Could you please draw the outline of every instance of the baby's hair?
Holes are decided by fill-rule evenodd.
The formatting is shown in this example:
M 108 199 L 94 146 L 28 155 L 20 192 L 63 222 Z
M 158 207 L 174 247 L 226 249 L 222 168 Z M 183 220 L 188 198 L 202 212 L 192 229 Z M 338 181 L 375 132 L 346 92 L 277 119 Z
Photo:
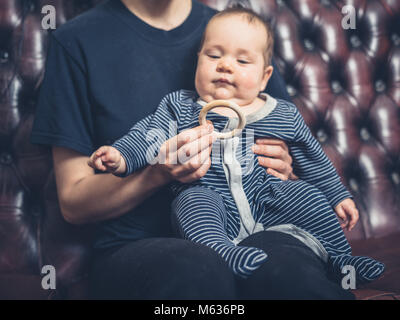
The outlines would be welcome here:
M 260 23 L 265 28 L 267 35 L 266 43 L 266 47 L 264 52 L 264 56 L 265 66 L 271 65 L 271 61 L 273 53 L 274 41 L 273 33 L 269 24 L 262 16 L 255 12 L 251 9 L 244 7 L 240 5 L 236 5 L 223 10 L 214 15 L 210 20 L 208 24 L 213 20 L 221 17 L 234 15 L 238 15 L 242 16 L 246 18 L 249 24 Z M 199 52 L 202 49 L 205 38 L 206 30 L 202 37 Z

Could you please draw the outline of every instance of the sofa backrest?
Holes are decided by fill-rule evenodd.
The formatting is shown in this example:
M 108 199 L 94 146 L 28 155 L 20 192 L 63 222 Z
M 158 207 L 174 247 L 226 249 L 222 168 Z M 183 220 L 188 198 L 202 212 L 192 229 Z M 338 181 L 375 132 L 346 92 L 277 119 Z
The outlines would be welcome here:
M 253 8 L 269 20 L 275 32 L 275 60 L 287 83 L 288 92 L 339 172 L 345 184 L 353 194 L 360 211 L 360 221 L 355 230 L 347 234 L 350 240 L 384 236 L 400 229 L 400 2 L 393 0 L 361 0 L 345 1 L 311 0 L 253 0 L 240 2 L 253 4 Z M 69 283 L 77 282 L 86 271 L 90 253 L 90 227 L 71 226 L 62 219 L 58 205 L 50 149 L 28 143 L 34 116 L 36 99 L 44 71 L 49 30 L 43 29 L 42 23 L 48 11 L 41 12 L 45 4 L 56 8 L 57 26 L 97 4 L 100 0 L 29 0 L 22 1 L 2 0 L 0 4 L 0 242 L 0 274 L 39 274 L 42 265 L 51 264 L 59 269 L 58 278 Z M 216 9 L 224 9 L 230 0 L 202 0 Z M 343 9 L 346 4 L 353 5 Z

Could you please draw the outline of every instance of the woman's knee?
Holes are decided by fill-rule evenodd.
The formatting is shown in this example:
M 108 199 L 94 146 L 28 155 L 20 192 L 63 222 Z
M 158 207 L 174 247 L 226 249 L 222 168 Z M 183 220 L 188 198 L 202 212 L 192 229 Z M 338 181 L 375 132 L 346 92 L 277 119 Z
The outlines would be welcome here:
M 113 255 L 114 265 L 108 270 L 109 274 L 105 270 L 102 272 L 106 282 L 111 284 L 111 291 L 121 290 L 119 296 L 132 299 L 235 299 L 236 295 L 234 275 L 224 261 L 210 248 L 184 240 L 159 238 L 148 241 L 140 240 L 133 246 L 126 245 Z M 143 246 L 137 246 L 142 241 Z
M 326 265 L 314 252 L 299 241 L 291 236 L 265 232 L 264 234 L 261 233 L 252 239 L 241 242 L 244 244 L 251 244 L 264 250 L 268 255 L 268 260 L 247 279 L 243 281 L 239 280 L 239 291 L 244 298 L 251 299 L 352 299 L 354 296 L 349 292 L 341 288 L 339 284 L 332 281 L 328 277 Z
M 282 252 L 282 255 L 270 253 L 269 260 L 246 280 L 239 280 L 239 290 L 243 299 L 336 299 L 340 300 L 345 299 L 352 299 L 353 297 L 351 293 L 344 290 L 336 283 L 327 278 L 326 269 L 317 264 L 313 260 L 303 259 L 292 252 Z

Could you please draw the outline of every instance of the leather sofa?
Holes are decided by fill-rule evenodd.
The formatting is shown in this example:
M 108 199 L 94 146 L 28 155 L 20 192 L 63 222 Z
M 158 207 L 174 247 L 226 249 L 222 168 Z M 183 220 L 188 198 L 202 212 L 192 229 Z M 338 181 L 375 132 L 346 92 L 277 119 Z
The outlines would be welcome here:
M 395 0 L 252 0 L 253 8 L 269 20 L 275 31 L 275 59 L 287 84 L 288 92 L 339 172 L 345 184 L 352 192 L 360 212 L 360 219 L 355 229 L 346 233 L 355 254 L 372 256 L 386 264 L 386 272 L 380 279 L 354 291 L 358 299 L 400 299 L 400 2 Z M 57 26 L 97 4 L 97 0 L 21 0 L 1 0 L 0 5 L 0 245 L 0 299 L 84 299 L 88 297 L 88 267 L 91 257 L 90 243 L 93 231 L 93 226 L 73 226 L 64 221 L 59 210 L 50 149 L 28 143 L 34 116 L 36 99 L 43 74 L 49 30 L 42 29 L 42 6 L 51 4 L 56 8 Z M 44 290 L 41 285 L 43 276 L 42 267 L 46 265 L 53 265 L 57 271 L 56 290 Z M 202 0 L 216 9 L 223 9 L 230 0 Z M 346 11 L 341 9 L 346 5 L 352 5 L 355 11 Z

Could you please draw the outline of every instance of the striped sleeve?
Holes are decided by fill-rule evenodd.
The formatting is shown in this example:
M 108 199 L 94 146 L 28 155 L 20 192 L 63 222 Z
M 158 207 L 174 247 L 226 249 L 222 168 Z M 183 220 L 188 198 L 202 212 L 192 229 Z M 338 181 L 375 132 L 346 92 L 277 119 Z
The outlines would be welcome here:
M 160 148 L 163 143 L 171 137 L 176 135 L 177 131 L 176 111 L 179 100 L 177 95 L 169 94 L 163 98 L 156 111 L 140 121 L 133 126 L 126 135 L 114 142 L 112 146 L 120 152 L 124 158 L 126 163 L 126 173 L 118 175 L 122 177 L 127 176 L 149 164 L 154 164 Z
M 289 145 L 291 154 L 293 158 L 293 167 L 294 171 L 299 178 L 313 185 L 323 192 L 330 204 L 333 208 L 342 201 L 347 198 L 352 198 L 352 196 L 342 183 L 338 174 L 334 166 L 324 152 L 320 144 L 314 137 L 296 107 L 294 107 L 294 141 Z

